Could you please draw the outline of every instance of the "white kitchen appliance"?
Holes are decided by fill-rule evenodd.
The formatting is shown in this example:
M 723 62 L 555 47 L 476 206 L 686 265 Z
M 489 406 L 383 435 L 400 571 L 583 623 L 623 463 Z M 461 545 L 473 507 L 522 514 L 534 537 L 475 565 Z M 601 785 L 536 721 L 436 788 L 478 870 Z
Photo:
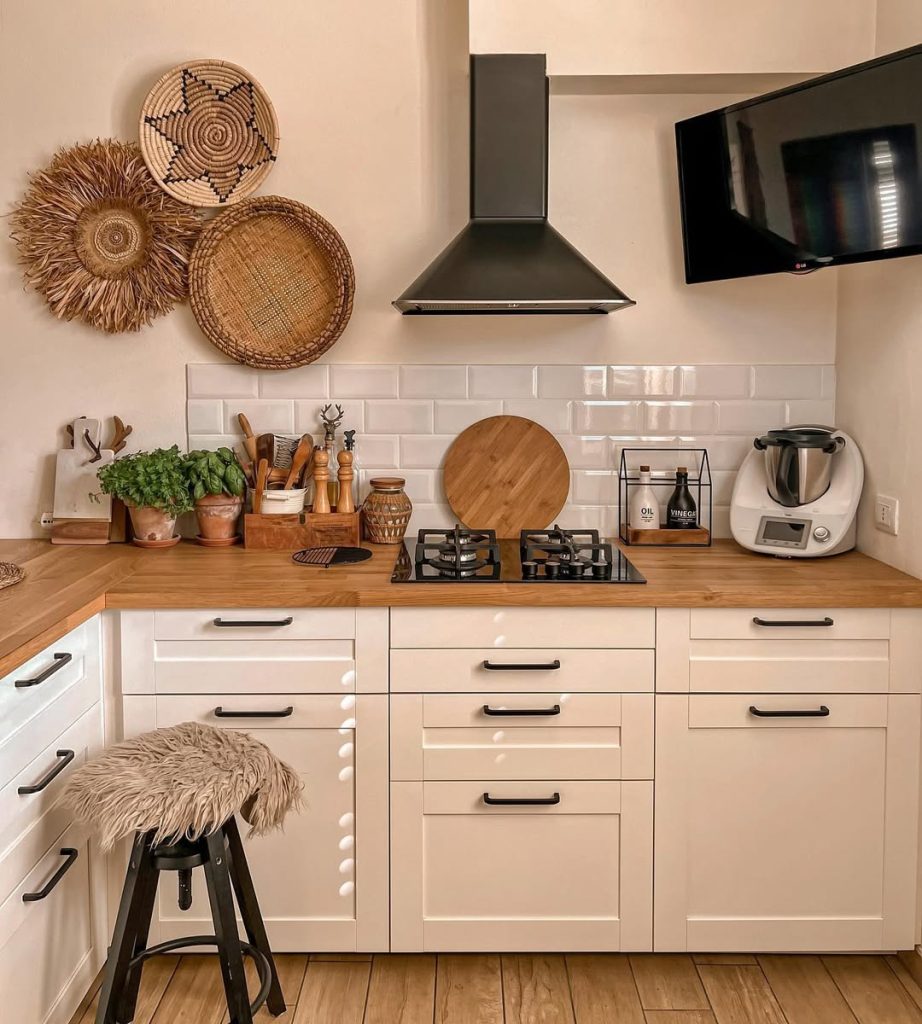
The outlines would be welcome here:
M 738 473 L 731 497 L 730 526 L 733 538 L 742 546 L 757 552 L 785 557 L 821 557 L 848 551 L 855 546 L 857 509 L 863 486 L 864 468 L 860 450 L 852 438 L 843 432 L 828 427 L 805 425 L 771 431 L 755 440 Z

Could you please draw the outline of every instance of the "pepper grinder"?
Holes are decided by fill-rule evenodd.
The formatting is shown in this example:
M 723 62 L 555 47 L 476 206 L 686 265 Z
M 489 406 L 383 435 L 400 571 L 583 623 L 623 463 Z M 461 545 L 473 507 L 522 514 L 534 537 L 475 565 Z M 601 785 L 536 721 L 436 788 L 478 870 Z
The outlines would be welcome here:
M 355 507 L 352 484 L 354 477 L 354 455 L 353 451 L 355 430 L 344 431 L 344 449 L 337 453 L 337 458 L 339 466 L 338 473 L 339 490 L 337 512 L 346 513 L 355 513 Z
M 327 486 L 329 479 L 329 454 L 325 449 L 321 448 L 315 451 L 313 476 L 314 482 L 314 500 L 312 509 L 313 513 L 318 514 L 331 513 L 331 508 Z

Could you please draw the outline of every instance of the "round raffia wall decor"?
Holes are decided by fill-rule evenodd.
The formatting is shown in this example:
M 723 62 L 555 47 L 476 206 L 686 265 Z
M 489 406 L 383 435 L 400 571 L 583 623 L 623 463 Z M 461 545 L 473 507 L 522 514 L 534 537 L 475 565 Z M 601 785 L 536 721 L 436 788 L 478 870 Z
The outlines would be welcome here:
M 277 118 L 268 95 L 246 70 L 225 61 L 197 60 L 173 68 L 156 83 L 142 105 L 139 133 L 141 147 L 151 175 L 166 192 L 183 202 L 197 206 L 210 207 L 236 203 L 254 191 L 269 172 L 276 157 L 279 140 Z
M 204 228 L 193 251 L 190 267 L 190 297 L 192 310 L 202 330 L 217 348 L 237 361 L 260 369 L 285 369 L 309 364 L 330 348 L 341 335 L 351 315 L 355 283 L 352 260 L 341 236 L 323 217 L 303 204 L 279 196 L 248 198 L 222 214 Z
M 43 295 L 55 316 L 65 320 L 78 319 L 109 333 L 137 331 L 186 297 L 189 255 L 200 228 L 199 214 L 165 195 L 150 178 L 137 145 L 112 140 L 99 140 L 59 151 L 48 166 L 32 176 L 28 190 L 12 216 L 13 232 L 27 282 Z

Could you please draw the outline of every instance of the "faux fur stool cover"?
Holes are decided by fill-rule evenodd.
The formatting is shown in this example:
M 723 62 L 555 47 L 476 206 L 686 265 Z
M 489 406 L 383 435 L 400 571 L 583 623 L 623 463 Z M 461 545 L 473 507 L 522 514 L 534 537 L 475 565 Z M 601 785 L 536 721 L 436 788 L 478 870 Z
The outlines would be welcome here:
M 238 811 L 251 826 L 249 835 L 261 835 L 281 826 L 287 813 L 301 804 L 302 783 L 292 768 L 278 759 L 264 744 L 242 732 L 220 729 L 191 722 L 143 734 L 108 748 L 101 755 L 74 771 L 63 798 L 79 819 L 98 830 L 103 849 L 109 850 L 118 840 L 136 832 L 156 831 L 156 842 L 176 841 L 184 837 L 193 840 L 219 827 Z

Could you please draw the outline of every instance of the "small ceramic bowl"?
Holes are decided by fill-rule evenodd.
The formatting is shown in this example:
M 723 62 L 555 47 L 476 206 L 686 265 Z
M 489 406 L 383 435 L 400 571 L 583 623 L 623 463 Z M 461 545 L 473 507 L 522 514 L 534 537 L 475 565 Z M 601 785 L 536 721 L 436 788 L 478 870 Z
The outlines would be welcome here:
M 274 490 L 264 490 L 261 509 L 262 514 L 296 514 L 303 511 L 305 501 L 306 489 Z

